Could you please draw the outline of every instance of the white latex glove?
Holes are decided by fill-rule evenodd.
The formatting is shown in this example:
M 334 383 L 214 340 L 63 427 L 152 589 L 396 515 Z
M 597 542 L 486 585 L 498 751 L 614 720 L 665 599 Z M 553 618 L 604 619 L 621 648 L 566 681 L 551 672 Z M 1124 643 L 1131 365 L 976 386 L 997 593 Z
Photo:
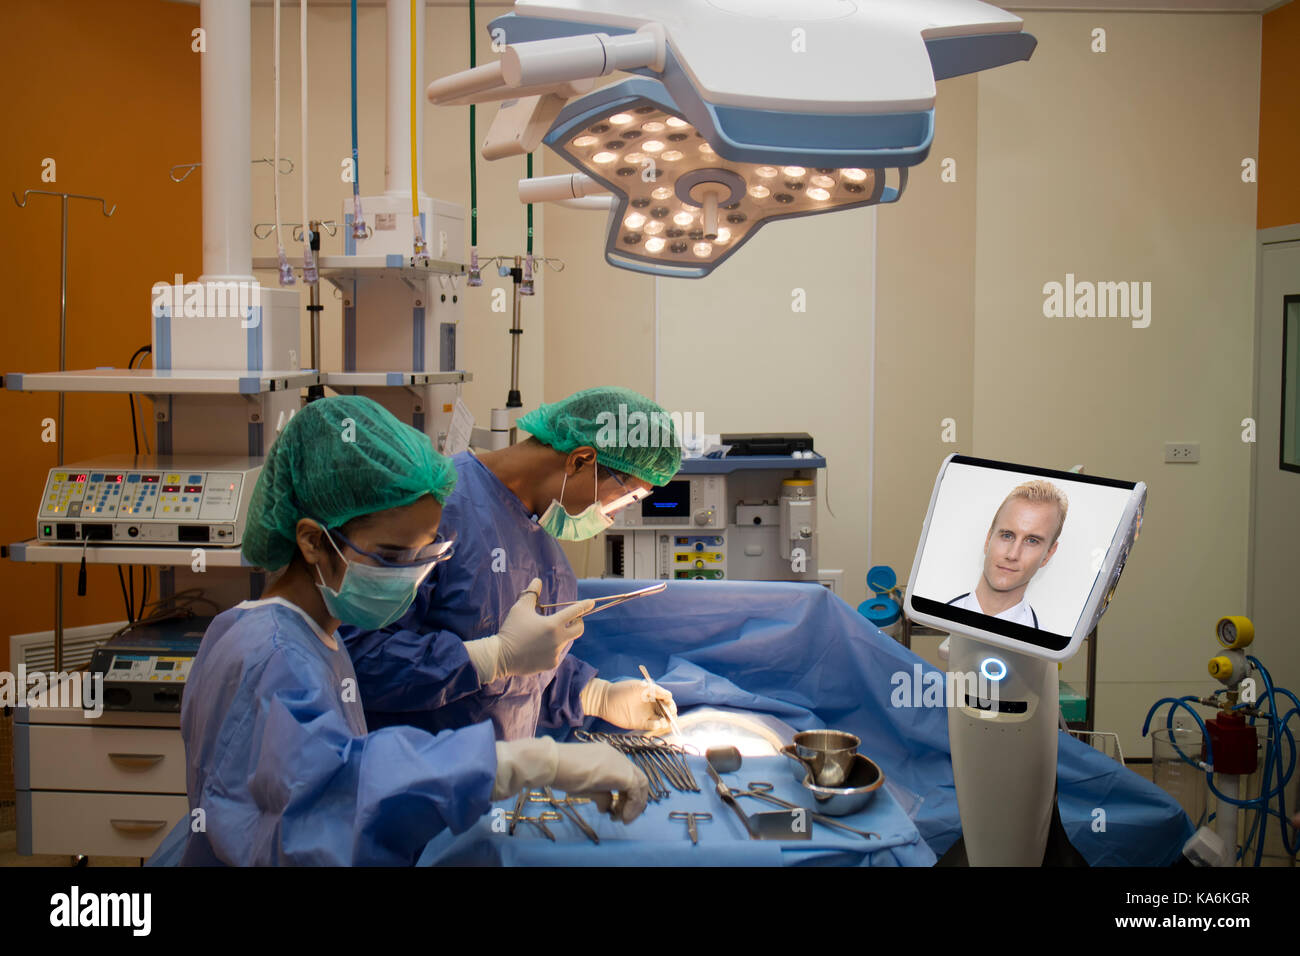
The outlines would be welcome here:
M 614 683 L 594 677 L 582 690 L 580 698 L 584 713 L 598 717 L 624 729 L 653 731 L 668 730 L 670 725 L 662 715 L 656 703 L 660 704 L 676 719 L 677 709 L 671 693 L 659 685 L 643 680 L 627 680 Z
M 645 809 L 649 794 L 649 783 L 643 772 L 609 745 L 601 743 L 574 743 L 558 744 L 549 736 L 496 743 L 497 769 L 492 795 L 494 801 L 514 795 L 525 787 L 534 788 L 552 786 L 572 796 L 588 796 L 602 812 L 608 810 L 615 819 L 630 823 Z M 612 799 L 615 791 L 619 799 Z
M 551 670 L 560 664 L 569 643 L 582 635 L 584 628 L 582 616 L 593 609 L 594 601 L 588 600 L 563 608 L 550 615 L 540 614 L 535 610 L 542 582 L 535 577 L 508 613 L 497 634 L 482 639 L 467 641 L 465 647 L 482 685 L 509 676 L 522 676 Z

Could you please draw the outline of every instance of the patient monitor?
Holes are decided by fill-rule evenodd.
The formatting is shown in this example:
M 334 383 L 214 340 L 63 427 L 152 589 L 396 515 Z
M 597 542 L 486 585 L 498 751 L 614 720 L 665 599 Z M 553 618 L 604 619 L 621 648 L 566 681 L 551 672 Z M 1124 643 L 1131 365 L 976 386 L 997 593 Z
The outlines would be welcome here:
M 955 455 L 945 458 L 935 483 L 906 592 L 905 607 L 910 619 L 950 633 L 948 666 L 960 691 L 948 703 L 951 752 L 967 860 L 973 865 L 1041 865 L 1047 842 L 1055 796 L 1059 693 L 1056 663 L 1072 657 L 1108 606 L 1140 527 L 1146 492 L 1145 484 Z

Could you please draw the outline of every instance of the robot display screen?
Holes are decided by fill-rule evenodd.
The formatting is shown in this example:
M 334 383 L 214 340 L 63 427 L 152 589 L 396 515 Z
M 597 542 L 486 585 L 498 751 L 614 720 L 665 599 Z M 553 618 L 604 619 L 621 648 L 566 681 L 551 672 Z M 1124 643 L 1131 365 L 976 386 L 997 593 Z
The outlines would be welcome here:
M 934 499 L 911 591 L 913 608 L 924 614 L 1058 652 L 1067 647 L 1079 626 L 1135 491 L 1136 483 L 958 456 L 954 456 L 944 471 Z

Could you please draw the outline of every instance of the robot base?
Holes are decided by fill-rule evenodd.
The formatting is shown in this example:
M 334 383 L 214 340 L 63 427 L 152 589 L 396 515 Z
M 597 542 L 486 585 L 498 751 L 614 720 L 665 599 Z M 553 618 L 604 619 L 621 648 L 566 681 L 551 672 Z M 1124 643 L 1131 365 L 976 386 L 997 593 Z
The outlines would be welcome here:
M 1049 867 L 1085 867 L 1089 865 L 1084 858 L 1068 839 L 1061 822 L 1055 799 L 1053 799 L 1053 811 L 1046 844 L 1040 866 Z M 956 843 L 946 851 L 935 865 L 941 867 L 965 867 L 969 866 L 964 837 L 958 839 Z

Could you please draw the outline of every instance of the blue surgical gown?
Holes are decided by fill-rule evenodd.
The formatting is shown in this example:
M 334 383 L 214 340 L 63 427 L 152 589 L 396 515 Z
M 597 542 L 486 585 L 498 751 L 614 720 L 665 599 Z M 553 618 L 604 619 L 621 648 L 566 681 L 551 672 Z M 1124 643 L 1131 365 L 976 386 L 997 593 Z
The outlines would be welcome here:
M 446 827 L 461 833 L 488 809 L 496 770 L 495 744 L 489 723 L 435 736 L 413 728 L 390 728 L 369 733 L 356 690 L 355 674 L 345 649 L 329 650 L 306 614 L 283 598 L 244 603 L 217 616 L 206 631 L 184 693 L 181 725 L 186 751 L 190 816 L 181 820 L 157 854 L 184 838 L 182 865 L 411 865 L 430 839 Z M 189 832 L 196 808 L 203 808 L 203 832 Z
M 455 555 L 431 572 L 406 615 L 385 629 L 367 632 L 346 626 L 339 628 L 355 667 L 370 727 L 408 724 L 434 732 L 467 726 L 490 718 L 499 740 L 533 737 L 539 728 L 563 728 L 580 724 L 584 716 L 579 698 L 582 689 L 595 675 L 595 669 L 568 654 L 554 670 L 522 677 L 507 677 L 481 686 L 463 642 L 496 634 L 505 616 L 534 576 L 543 582 L 539 604 L 577 600 L 577 580 L 558 542 L 543 530 L 518 497 L 473 455 L 467 452 L 454 456 L 458 477 L 456 488 L 444 504 L 439 532 L 456 534 Z

